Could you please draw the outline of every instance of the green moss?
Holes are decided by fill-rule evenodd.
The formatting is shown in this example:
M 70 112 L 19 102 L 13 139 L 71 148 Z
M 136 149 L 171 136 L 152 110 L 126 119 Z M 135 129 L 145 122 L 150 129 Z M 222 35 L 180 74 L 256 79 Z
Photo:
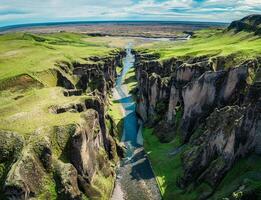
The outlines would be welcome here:
M 116 71 L 118 75 L 120 75 L 122 71 L 123 68 L 120 66 L 116 66 Z
M 155 135 L 152 135 L 153 129 L 144 128 L 143 131 L 144 143 L 144 147 L 147 153 L 152 164 L 161 193 L 164 199 L 173 199 L 173 193 L 178 190 L 177 185 L 176 187 L 176 182 L 178 178 L 182 173 L 181 161 L 180 152 L 174 156 L 171 156 L 168 154 L 180 145 L 180 141 L 179 137 L 175 138 L 172 142 L 166 144 L 160 143 L 158 139 Z
M 5 180 L 6 174 L 6 167 L 4 163 L 0 163 L 0 186 L 2 186 Z M 2 188 L 0 188 L 0 195 L 2 192 Z M 1 198 L 1 194 L 0 196 Z
M 236 34 L 232 32 L 224 32 L 221 30 L 209 29 L 201 30 L 196 32 L 195 36 L 191 40 L 184 42 L 175 42 L 175 44 L 172 42 L 163 42 L 157 43 L 145 48 L 148 48 L 147 52 L 151 53 L 155 53 L 160 55 L 160 59 L 163 60 L 168 59 L 174 57 L 185 58 L 199 56 L 214 56 L 212 57 L 221 56 L 226 56 L 233 55 L 234 59 L 233 64 L 237 63 L 246 59 L 254 58 L 260 55 L 261 51 L 261 38 L 251 33 L 241 32 Z
M 124 83 L 127 87 L 129 93 L 133 91 L 133 89 L 137 87 L 137 82 L 135 73 L 135 69 L 133 66 L 126 74 L 124 78 L 123 85 Z
M 70 140 L 73 134 L 75 133 L 76 129 L 76 125 L 74 124 L 71 124 L 67 125 L 58 127 L 54 127 L 54 134 L 51 135 L 51 139 L 53 154 L 62 161 L 65 162 L 69 162 L 68 153 L 70 142 Z
M 113 191 L 114 185 L 114 177 L 111 176 L 105 177 L 103 174 L 97 173 L 93 180 L 92 184 L 100 194 L 100 197 L 97 198 L 98 199 L 101 200 L 105 200 L 110 199 L 111 196 Z M 92 198 L 95 199 L 96 198 Z
M 123 131 L 124 114 L 122 109 L 124 109 L 120 106 L 122 106 L 120 102 L 116 100 L 111 100 L 111 105 L 109 106 L 108 113 L 112 118 L 114 121 L 116 125 L 117 131 L 119 133 L 118 135 L 118 139 L 121 140 L 121 138 Z
M 37 198 L 37 199 L 42 200 L 46 200 L 46 199 L 50 200 L 57 199 L 58 195 L 56 189 L 55 181 L 50 177 L 48 176 L 47 175 L 44 179 L 43 183 L 43 187 L 41 192 Z
M 221 182 L 219 186 L 217 188 L 215 193 L 211 199 L 220 199 L 226 197 L 230 197 L 233 192 L 236 191 L 242 191 L 243 195 L 248 194 L 251 192 L 255 193 L 259 199 L 261 196 L 261 175 L 260 171 L 261 165 L 261 158 L 258 156 L 253 155 L 249 157 L 241 159 L 235 163 L 235 164 L 229 172 L 224 178 Z M 241 186 L 244 185 L 244 189 L 239 190 L 240 185 Z
M 94 55 L 100 56 L 105 55 L 115 48 L 109 48 L 104 44 L 97 41 L 93 42 L 86 42 L 84 39 L 88 37 L 80 34 L 68 33 L 37 34 L 39 35 L 24 33 L 14 33 L 10 34 L 5 34 L 0 36 L 0 80 L 23 74 L 27 74 L 27 73 L 43 71 L 55 67 L 56 63 L 60 61 L 64 61 L 70 63 L 77 60 L 82 63 L 86 63 L 88 61 L 81 59 L 89 56 Z
M 160 115 L 163 115 L 166 111 L 168 107 L 168 102 L 163 100 L 156 103 L 156 109 L 155 107 L 156 112 Z

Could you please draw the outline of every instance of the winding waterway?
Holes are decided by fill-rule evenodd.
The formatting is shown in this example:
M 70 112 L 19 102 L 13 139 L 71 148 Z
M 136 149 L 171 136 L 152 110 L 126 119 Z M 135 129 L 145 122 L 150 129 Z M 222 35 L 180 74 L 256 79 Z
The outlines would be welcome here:
M 131 200 L 157 200 L 161 199 L 160 193 L 150 164 L 146 154 L 142 145 L 141 125 L 139 125 L 137 116 L 135 111 L 136 105 L 130 94 L 125 89 L 122 82 L 124 77 L 131 67 L 134 67 L 135 58 L 131 51 L 131 43 L 126 48 L 126 56 L 123 61 L 123 69 L 121 74 L 117 79 L 115 91 L 118 95 L 119 99 L 118 99 L 122 106 L 125 114 L 122 140 L 125 144 L 127 148 L 127 154 L 124 160 L 122 160 L 120 166 L 117 171 L 117 177 L 114 191 L 112 196 L 112 200 L 120 200 L 124 199 Z

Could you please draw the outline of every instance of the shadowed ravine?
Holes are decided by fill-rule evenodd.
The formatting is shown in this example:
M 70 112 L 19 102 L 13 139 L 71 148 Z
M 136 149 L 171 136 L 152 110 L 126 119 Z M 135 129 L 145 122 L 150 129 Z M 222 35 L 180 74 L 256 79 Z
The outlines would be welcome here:
M 138 136 L 139 128 L 138 120 L 135 111 L 136 106 L 130 94 L 125 91 L 122 86 L 122 82 L 123 78 L 131 67 L 132 67 L 135 60 L 134 56 L 131 52 L 131 45 L 128 45 L 126 49 L 127 56 L 123 61 L 123 69 L 121 75 L 118 77 L 116 85 L 116 91 L 120 98 L 119 100 L 121 103 L 125 113 L 123 133 L 122 140 L 125 144 L 127 148 L 127 153 L 125 159 L 121 163 L 118 169 L 117 174 L 117 178 L 115 186 L 115 189 L 113 193 L 112 200 L 118 200 L 122 199 L 135 200 L 137 199 L 142 200 L 148 199 L 149 200 L 156 200 L 161 199 L 158 187 L 152 170 L 148 159 L 145 153 L 141 142 Z

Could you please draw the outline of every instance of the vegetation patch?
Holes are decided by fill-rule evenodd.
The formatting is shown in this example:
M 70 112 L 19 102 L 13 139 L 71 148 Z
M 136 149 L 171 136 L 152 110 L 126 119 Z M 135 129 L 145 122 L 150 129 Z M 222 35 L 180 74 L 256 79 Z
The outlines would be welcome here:
M 118 138 L 121 142 L 121 137 L 123 132 L 124 120 L 124 116 L 123 109 L 121 103 L 117 100 L 111 100 L 111 104 L 108 110 L 108 114 L 111 116 L 115 123 L 119 134 L 118 133 Z
M 146 53 L 155 53 L 159 55 L 161 60 L 165 60 L 169 59 L 173 57 L 185 58 L 201 56 L 215 57 L 219 57 L 221 56 L 233 58 L 229 64 L 236 64 L 246 59 L 255 58 L 260 56 L 261 50 L 261 38 L 253 33 L 245 32 L 240 32 L 235 34 L 233 31 L 227 31 L 220 29 L 206 29 L 204 30 L 196 31 L 194 37 L 188 41 L 174 42 L 161 42 L 145 47 L 147 48 Z M 143 51 L 143 47 L 140 47 L 137 49 Z
M 137 86 L 137 82 L 135 73 L 135 69 L 133 66 L 126 74 L 124 78 L 123 84 L 125 84 L 127 86 L 128 92 L 132 92 Z

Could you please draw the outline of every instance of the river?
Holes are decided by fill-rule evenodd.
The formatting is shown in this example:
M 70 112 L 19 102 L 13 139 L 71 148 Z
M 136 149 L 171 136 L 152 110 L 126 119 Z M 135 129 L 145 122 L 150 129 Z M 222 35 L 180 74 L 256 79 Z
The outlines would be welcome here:
M 127 150 L 126 157 L 121 161 L 120 166 L 117 171 L 117 177 L 114 191 L 112 196 L 112 200 L 121 200 L 125 199 L 130 200 L 157 200 L 161 199 L 160 193 L 149 161 L 143 147 L 142 142 L 141 129 L 141 125 L 139 125 L 137 116 L 135 111 L 136 105 L 130 94 L 125 89 L 122 84 L 124 77 L 131 67 L 134 67 L 135 58 L 131 51 L 131 43 L 126 48 L 126 56 L 123 60 L 123 69 L 121 75 L 117 78 L 115 92 L 117 92 L 119 97 L 119 101 L 122 105 L 125 114 L 124 119 L 124 123 L 122 141 L 126 144 Z

